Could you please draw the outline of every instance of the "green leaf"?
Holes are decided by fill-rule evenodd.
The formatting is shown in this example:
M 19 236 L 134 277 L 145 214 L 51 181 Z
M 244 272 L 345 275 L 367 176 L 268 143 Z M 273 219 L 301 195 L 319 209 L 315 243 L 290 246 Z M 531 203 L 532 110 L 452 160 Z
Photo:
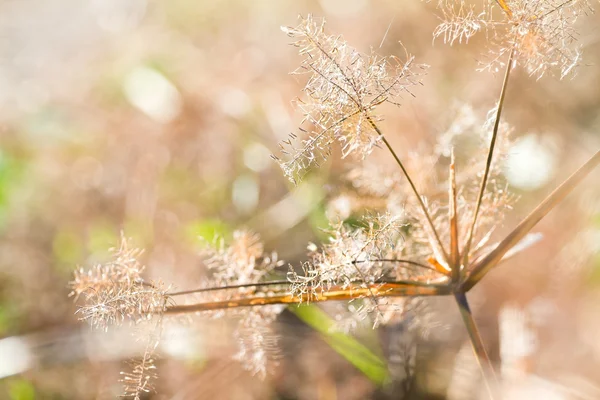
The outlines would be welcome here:
M 52 246 L 54 258 L 56 262 L 57 267 L 64 271 L 72 272 L 72 266 L 76 264 L 81 259 L 83 251 L 83 241 L 81 235 L 76 232 L 75 230 L 68 227 L 61 227 L 56 233 L 53 239 Z
M 200 241 L 204 241 L 207 243 L 213 243 L 216 238 L 229 238 L 232 232 L 229 226 L 225 223 L 216 219 L 206 219 L 204 220 L 198 220 L 188 223 L 185 227 L 185 238 L 191 243 L 196 244 Z
M 13 303 L 0 299 L 0 336 L 6 336 L 13 331 L 18 330 L 19 324 L 19 314 L 18 309 Z
M 311 304 L 305 304 L 297 306 L 290 306 L 289 310 L 305 323 L 320 333 L 324 339 L 334 350 L 367 376 L 370 380 L 378 385 L 383 385 L 388 379 L 388 370 L 385 361 L 351 336 L 342 332 L 335 331 L 335 323 L 328 315 L 315 305 Z
M 87 233 L 87 248 L 92 254 L 105 256 L 108 255 L 108 249 L 115 246 L 118 246 L 119 242 L 118 230 L 112 223 L 107 220 L 100 219 L 93 222 L 90 226 Z
M 5 153 L 0 148 L 0 231 L 4 228 L 7 220 L 10 214 L 10 198 L 13 192 L 23 183 L 23 179 L 25 168 L 25 161 L 18 158 L 11 154 Z
M 31 382 L 24 380 L 20 379 L 9 383 L 9 398 L 12 400 L 34 400 L 36 397 L 35 393 L 35 389 Z

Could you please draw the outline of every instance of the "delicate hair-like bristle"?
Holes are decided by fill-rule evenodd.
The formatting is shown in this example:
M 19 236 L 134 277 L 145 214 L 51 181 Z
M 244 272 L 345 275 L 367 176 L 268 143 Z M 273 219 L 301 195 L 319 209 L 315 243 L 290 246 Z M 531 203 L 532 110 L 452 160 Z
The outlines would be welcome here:
M 233 358 L 241 362 L 242 366 L 254 375 L 263 378 L 277 366 L 281 353 L 278 346 L 279 338 L 272 325 L 278 314 L 282 311 L 282 307 L 264 307 L 257 310 L 247 313 L 242 317 L 234 334 L 236 340 L 238 345 L 238 350 Z
M 404 218 L 400 215 L 383 214 L 368 217 L 364 219 L 364 227 L 349 227 L 342 222 L 338 223 L 331 229 L 329 242 L 319 251 L 312 252 L 312 260 L 304 264 L 301 274 L 292 269 L 288 274 L 288 280 L 292 283 L 291 292 L 297 295 L 313 295 L 334 285 L 348 285 L 354 282 L 361 282 L 367 284 L 389 275 L 389 269 L 394 267 L 381 262 L 386 256 L 388 250 L 396 245 L 401 236 L 401 229 L 404 224 Z
M 224 286 L 258 282 L 275 268 L 284 264 L 278 259 L 277 252 L 266 253 L 259 235 L 253 232 L 246 230 L 236 230 L 230 243 L 226 243 L 222 238 L 217 238 L 214 244 L 206 246 L 202 252 L 205 265 L 212 271 L 212 284 L 216 286 Z
M 112 250 L 113 255 L 112 260 L 104 264 L 97 265 L 86 271 L 82 268 L 75 271 L 73 280 L 69 284 L 72 290 L 71 295 L 77 299 L 83 296 L 83 303 L 76 312 L 81 315 L 81 319 L 88 321 L 94 327 L 106 330 L 110 325 L 119 324 L 127 320 L 136 321 L 162 312 L 166 304 L 166 290 L 160 282 L 150 284 L 143 281 L 141 274 L 144 268 L 137 258 L 143 253 L 141 249 L 131 248 L 128 240 L 123 237 L 120 246 Z
M 441 14 L 441 22 L 434 32 L 434 37 L 442 37 L 445 43 L 466 42 L 478 32 L 485 31 L 491 45 L 488 60 L 482 63 L 482 69 L 496 70 L 514 50 L 516 63 L 522 65 L 530 75 L 539 78 L 552 71 L 557 71 L 561 78 L 571 74 L 581 60 L 581 52 L 575 44 L 577 35 L 575 24 L 580 15 L 593 11 L 590 1 L 584 0 L 574 0 L 570 1 L 554 0 L 504 0 L 497 2 L 483 1 L 478 7 L 463 0 L 457 1 L 442 0 L 438 4 Z M 500 13 L 496 8 L 500 4 Z
M 448 243 L 450 232 L 447 207 L 447 169 L 439 167 L 448 162 L 451 149 L 458 148 L 463 158 L 469 158 L 471 162 L 457 165 L 457 214 L 459 243 L 464 243 L 469 233 L 470 224 L 473 218 L 481 173 L 485 167 L 485 157 L 474 158 L 472 154 L 483 154 L 489 142 L 489 136 L 492 128 L 489 116 L 495 114 L 495 108 L 485 114 L 468 105 L 457 104 L 448 112 L 452 117 L 445 132 L 440 135 L 432 151 L 425 149 L 414 157 L 408 157 L 406 164 L 414 173 L 413 180 L 419 183 L 425 203 L 443 243 Z M 361 205 L 368 204 L 372 206 L 372 212 L 387 215 L 402 215 L 400 240 L 388 247 L 386 251 L 376 253 L 372 256 L 390 259 L 400 259 L 416 263 L 414 266 L 385 264 L 384 274 L 378 266 L 376 277 L 392 276 L 396 279 L 436 277 L 432 269 L 443 268 L 443 251 L 405 181 L 398 178 L 397 174 L 386 174 L 383 167 L 379 168 L 375 160 L 369 160 L 354 168 L 346 176 L 353 191 L 352 204 L 359 205 L 353 212 L 367 219 L 373 219 L 373 214 L 364 214 L 365 210 Z M 502 175 L 502 160 L 508 152 L 511 143 L 508 137 L 512 129 L 507 123 L 501 123 L 496 151 L 496 162 L 492 167 L 488 181 L 488 190 L 483 197 L 474 235 L 475 246 L 469 252 L 471 257 L 477 257 L 487 250 L 492 232 L 502 221 L 502 216 L 506 210 L 510 209 L 515 199 L 508 189 Z M 346 266 L 355 255 L 351 250 L 354 239 L 355 247 L 361 248 L 358 232 L 365 232 L 357 228 L 351 236 L 347 228 L 342 225 L 332 235 L 335 240 L 331 247 L 346 249 L 341 252 L 348 258 L 337 262 Z M 324 276 L 328 274 L 320 273 L 309 263 L 305 266 L 304 274 Z M 308 276 L 304 275 L 296 281 L 299 290 L 307 283 L 301 284 Z M 356 276 L 344 269 L 343 276 Z M 333 253 L 327 252 L 328 244 L 320 256 Z M 432 153 L 428 158 L 422 153 Z M 348 237 L 344 242 L 339 240 L 343 237 Z M 320 265 L 338 265 L 334 263 L 325 264 Z M 395 268 L 395 274 L 389 271 Z
M 156 357 L 156 349 L 160 342 L 162 332 L 163 316 L 158 316 L 156 320 L 151 332 L 143 332 L 142 337 L 145 342 L 144 354 L 138 359 L 134 359 L 129 361 L 131 369 L 126 372 L 121 372 L 121 382 L 124 384 L 122 397 L 129 398 L 136 400 L 140 400 L 142 394 L 147 393 L 154 390 L 153 381 L 157 378 L 155 361 Z
M 156 352 L 166 318 L 178 314 L 201 314 L 210 318 L 231 318 L 236 325 L 233 334 L 238 346 L 234 356 L 251 373 L 264 378 L 280 358 L 274 321 L 287 306 L 310 302 L 347 300 L 345 311 L 351 318 L 339 327 L 350 329 L 362 323 L 395 325 L 401 338 L 390 349 L 390 371 L 403 383 L 413 375 L 415 354 L 414 331 L 441 330 L 426 301 L 433 296 L 454 296 L 487 382 L 494 366 L 488 356 L 465 294 L 501 261 L 519 249 L 518 241 L 600 162 L 600 152 L 590 159 L 500 242 L 491 245 L 492 235 L 514 200 L 502 175 L 501 161 L 509 148 L 510 127 L 501 116 L 511 71 L 516 63 L 538 78 L 555 69 L 563 77 L 571 73 L 580 61 L 579 51 L 574 47 L 576 18 L 591 8 L 586 0 L 482 0 L 480 5 L 464 1 L 437 0 L 444 19 L 433 34 L 450 44 L 466 42 L 480 31 L 488 34 L 492 60 L 483 67 L 493 69 L 505 62 L 507 67 L 499 101 L 486 117 L 466 104 L 451 109 L 453 119 L 427 154 L 398 154 L 379 128 L 378 106 L 385 103 L 398 105 L 399 98 L 419 82 L 425 66 L 416 64 L 407 52 L 403 61 L 396 57 L 381 57 L 372 51 L 364 55 L 348 45 L 341 36 L 325 34 L 323 21 L 307 16 L 295 28 L 283 27 L 303 59 L 296 73 L 308 75 L 303 98 L 296 102 L 304 117 L 298 136 L 294 133 L 280 144 L 282 157 L 272 156 L 292 182 L 297 183 L 309 169 L 329 158 L 334 144 L 340 145 L 343 158 L 354 154 L 363 159 L 379 144 L 385 145 L 396 164 L 392 173 L 374 161 L 355 168 L 346 176 L 347 184 L 327 208 L 330 225 L 328 240 L 321 246 L 308 245 L 308 260 L 298 267 L 290 266 L 286 280 L 275 279 L 283 263 L 275 252 L 267 252 L 259 235 L 248 230 L 236 230 L 229 238 L 219 238 L 200 251 L 208 277 L 198 287 L 177 292 L 142 277 L 145 268 L 139 260 L 142 250 L 132 247 L 124 236 L 109 262 L 76 271 L 70 284 L 71 296 L 82 302 L 76 313 L 94 327 L 102 329 L 125 323 L 152 328 L 144 331 L 145 351 L 121 377 L 125 385 L 123 396 L 138 400 L 154 388 Z M 521 314 L 504 309 L 503 318 L 519 329 Z M 529 337 L 523 335 L 516 356 L 526 355 Z M 394 394 L 409 392 L 408 384 Z M 469 363 L 460 351 L 461 365 Z M 184 298 L 183 304 L 173 304 L 175 299 Z M 460 379 L 455 379 L 457 387 L 462 394 Z
M 480 31 L 488 29 L 488 25 L 494 22 L 490 20 L 489 12 L 485 10 L 477 11 L 474 4 L 469 4 L 462 1 L 458 2 L 440 2 L 439 7 L 442 14 L 440 23 L 433 32 L 434 38 L 441 37 L 445 43 L 452 45 L 456 42 L 461 43 L 466 43 L 472 37 Z
M 275 252 L 267 253 L 258 234 L 247 230 L 238 230 L 233 233 L 232 238 L 228 243 L 222 238 L 217 238 L 214 244 L 206 247 L 202 253 L 206 266 L 212 271 L 212 277 L 208 283 L 212 287 L 223 287 L 260 282 L 276 268 L 283 265 Z M 276 365 L 279 355 L 277 347 L 278 337 L 272 326 L 276 318 L 285 308 L 278 306 L 269 306 L 242 310 L 233 309 L 225 314 L 236 320 L 236 329 L 233 335 L 238 347 L 233 359 L 239 360 L 244 368 L 253 374 L 264 378 L 268 371 L 274 371 L 270 367 Z M 235 296 L 243 296 L 251 293 L 255 289 L 249 286 L 237 289 L 212 292 L 208 296 L 212 301 L 219 300 L 228 300 Z M 213 313 L 213 317 L 222 317 L 224 313 Z
M 139 400 L 141 395 L 152 390 L 152 380 L 156 378 L 154 360 L 156 348 L 159 344 L 163 313 L 167 305 L 168 297 L 168 289 L 160 282 L 147 283 L 141 277 L 144 267 L 139 260 L 142 250 L 131 246 L 130 241 L 122 235 L 119 247 L 111 249 L 113 258 L 106 263 L 94 266 L 88 272 L 82 268 L 75 271 L 74 278 L 69 284 L 72 290 L 71 296 L 84 300 L 77 312 L 82 320 L 88 321 L 93 327 L 106 330 L 111 326 L 126 323 L 137 323 L 147 321 L 153 318 L 158 320 L 149 333 L 143 332 L 143 338 L 146 342 L 144 354 L 139 360 L 131 360 L 131 371 L 121 373 L 124 386 L 123 397 Z
M 295 73 L 309 75 L 304 91 L 307 96 L 296 103 L 304 116 L 302 132 L 303 136 L 298 146 L 295 135 L 279 144 L 286 157 L 279 161 L 285 175 L 296 184 L 310 167 L 317 166 L 330 156 L 332 143 L 337 142 L 341 145 L 343 158 L 351 154 L 366 157 L 381 139 L 373 123 L 379 119 L 374 110 L 382 103 L 397 104 L 399 97 L 405 93 L 409 93 L 410 87 L 418 84 L 424 66 L 416 65 L 413 57 L 407 54 L 406 60 L 402 61 L 396 57 L 381 57 L 374 53 L 363 54 L 348 45 L 341 36 L 327 35 L 324 30 L 324 21 L 320 21 L 310 16 L 300 19 L 300 24 L 296 28 L 288 27 L 281 28 L 285 33 L 296 41 L 294 43 L 303 59 L 301 66 Z

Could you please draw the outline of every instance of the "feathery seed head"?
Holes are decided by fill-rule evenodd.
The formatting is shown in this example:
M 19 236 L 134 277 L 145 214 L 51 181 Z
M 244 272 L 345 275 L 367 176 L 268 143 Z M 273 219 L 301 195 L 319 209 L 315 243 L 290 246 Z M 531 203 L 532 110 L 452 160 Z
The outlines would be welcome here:
M 425 67 L 414 63 L 413 57 L 407 54 L 405 62 L 396 57 L 381 57 L 374 53 L 363 54 L 348 45 L 341 36 L 329 36 L 324 31 L 324 21 L 319 22 L 309 15 L 305 18 L 300 18 L 301 22 L 297 28 L 282 28 L 287 35 L 294 39 L 300 55 L 304 57 L 301 66 L 295 73 L 309 75 L 308 81 L 304 89 L 306 97 L 296 102 L 304 116 L 301 145 L 296 145 L 296 135 L 292 134 L 291 138 L 281 143 L 280 147 L 285 159 L 277 158 L 286 176 L 296 184 L 303 176 L 307 169 L 326 160 L 331 152 L 331 147 L 335 141 L 341 145 L 343 158 L 353 153 L 364 159 L 382 139 L 373 122 L 379 119 L 375 111 L 380 104 L 385 103 L 398 104 L 399 97 L 405 93 L 410 93 L 410 87 L 420 83 L 419 76 Z
M 577 34 L 575 24 L 579 16 L 593 10 L 589 0 L 499 0 L 495 2 L 485 0 L 477 7 L 464 1 L 441 0 L 438 4 L 442 21 L 434 32 L 434 37 L 442 37 L 445 43 L 466 42 L 478 32 L 485 31 L 492 45 L 491 47 L 489 61 L 484 64 L 482 69 L 496 70 L 503 62 L 504 56 L 514 51 L 516 63 L 522 65 L 530 75 L 539 78 L 553 70 L 559 72 L 561 78 L 568 76 L 580 62 L 581 56 L 579 49 L 574 46 Z M 500 5 L 500 11 L 495 7 Z
M 74 278 L 69 284 L 72 290 L 71 295 L 77 299 L 83 297 L 84 302 L 79 308 L 78 312 L 82 319 L 89 321 L 92 326 L 106 330 L 110 325 L 119 324 L 127 320 L 134 322 L 162 312 L 167 302 L 166 290 L 161 282 L 149 284 L 144 282 L 141 275 L 144 268 L 137 259 L 143 250 L 135 248 L 130 248 L 129 241 L 123 237 L 119 249 L 112 249 L 113 259 L 105 264 L 95 266 L 87 271 L 81 268 L 75 271 Z

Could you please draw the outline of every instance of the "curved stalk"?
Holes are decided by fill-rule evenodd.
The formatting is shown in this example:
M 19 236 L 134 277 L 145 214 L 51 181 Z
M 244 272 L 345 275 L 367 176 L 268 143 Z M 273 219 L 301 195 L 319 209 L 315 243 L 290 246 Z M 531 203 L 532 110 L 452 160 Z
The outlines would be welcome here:
M 381 138 L 383 142 L 392 155 L 398 165 L 401 169 L 410 186 L 418 201 L 420 207 L 426 218 L 428 224 L 443 255 L 444 261 L 447 265 L 448 261 L 448 255 L 444 247 L 425 204 L 414 183 L 404 165 L 382 132 L 369 115 L 366 115 L 368 122 Z

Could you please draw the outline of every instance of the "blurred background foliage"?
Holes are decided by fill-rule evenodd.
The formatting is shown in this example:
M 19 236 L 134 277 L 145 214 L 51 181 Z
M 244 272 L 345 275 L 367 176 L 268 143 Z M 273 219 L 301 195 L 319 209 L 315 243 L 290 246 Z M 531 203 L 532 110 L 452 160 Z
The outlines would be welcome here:
M 6 0 L 0 3 L 0 338 L 0 399 L 107 399 L 119 394 L 118 373 L 128 355 L 127 335 L 98 335 L 78 320 L 66 286 L 75 267 L 104 261 L 122 232 L 145 250 L 146 275 L 183 289 L 197 287 L 206 272 L 197 254 L 201 241 L 229 235 L 236 227 L 246 226 L 262 234 L 268 248 L 292 264 L 304 260 L 307 242 L 324 240 L 327 223 L 325 199 L 333 192 L 345 165 L 336 159 L 313 172 L 302 186 L 293 189 L 269 157 L 300 121 L 292 106 L 303 85 L 302 78 L 288 75 L 300 61 L 278 26 L 297 24 L 297 15 L 310 13 L 327 18 L 329 31 L 342 33 L 350 44 L 364 51 L 373 46 L 380 54 L 404 55 L 402 44 L 421 62 L 431 66 L 414 98 L 407 96 L 401 109 L 387 109 L 384 125 L 389 139 L 402 155 L 425 148 L 447 127 L 457 103 L 466 102 L 485 114 L 495 103 L 502 74 L 476 73 L 477 62 L 486 51 L 485 37 L 477 37 L 467 45 L 447 46 L 431 37 L 437 21 L 434 4 L 418 1 L 350 0 L 291 1 L 287 0 L 174 0 L 163 2 L 149 0 L 23 1 Z M 539 339 L 539 350 L 528 369 L 580 393 L 567 398 L 592 398 L 599 393 L 600 347 L 596 335 L 600 326 L 600 204 L 597 172 L 540 225 L 545 241 L 496 271 L 476 292 L 476 311 L 490 327 L 482 329 L 493 338 L 497 312 L 507 301 L 548 316 Z M 365 399 L 390 395 L 329 347 L 317 334 L 290 314 L 281 318 L 285 355 L 279 370 L 262 383 L 220 355 L 231 351 L 228 344 L 211 338 L 212 327 L 175 328 L 160 365 L 157 399 L 233 398 L 330 399 Z M 518 70 L 509 86 L 505 118 L 514 125 L 519 151 L 512 172 L 521 200 L 505 224 L 511 227 L 600 143 L 600 15 L 583 18 L 580 33 L 585 63 L 574 78 L 561 81 L 547 76 L 536 82 Z M 456 353 L 465 340 L 454 308 L 448 307 L 454 326 L 442 342 L 431 344 L 420 385 L 423 398 L 445 398 Z M 387 157 L 381 149 L 373 157 Z

